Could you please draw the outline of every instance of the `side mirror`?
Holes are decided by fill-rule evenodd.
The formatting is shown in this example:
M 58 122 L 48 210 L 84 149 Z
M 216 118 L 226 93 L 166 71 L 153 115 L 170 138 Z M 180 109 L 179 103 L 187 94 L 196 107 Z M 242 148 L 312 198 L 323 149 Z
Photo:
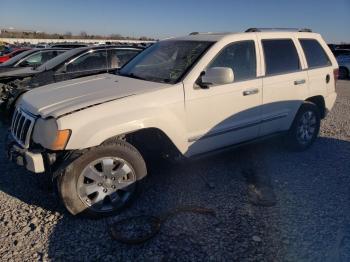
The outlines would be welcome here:
M 234 74 L 232 69 L 228 67 L 214 67 L 207 69 L 205 73 L 201 76 L 201 84 L 207 88 L 208 88 L 209 85 L 222 85 L 232 83 L 234 80 Z

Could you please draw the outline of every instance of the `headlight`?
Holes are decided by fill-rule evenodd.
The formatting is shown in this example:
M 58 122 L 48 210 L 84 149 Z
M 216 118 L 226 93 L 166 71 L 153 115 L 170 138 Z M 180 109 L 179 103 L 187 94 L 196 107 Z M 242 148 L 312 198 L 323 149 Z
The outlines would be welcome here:
M 61 150 L 65 149 L 71 134 L 71 130 L 68 129 L 64 130 L 58 130 L 57 122 L 53 118 L 45 120 L 40 118 L 36 122 L 33 133 L 33 141 L 41 145 L 45 148 L 53 150 Z

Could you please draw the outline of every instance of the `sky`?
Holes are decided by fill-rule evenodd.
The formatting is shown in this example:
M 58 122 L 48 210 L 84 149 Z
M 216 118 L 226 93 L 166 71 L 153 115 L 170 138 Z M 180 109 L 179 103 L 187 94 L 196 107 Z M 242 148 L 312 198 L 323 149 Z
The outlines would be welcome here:
M 158 39 L 175 36 L 186 35 L 192 31 L 205 32 L 240 32 L 250 27 L 285 27 L 310 28 L 315 32 L 320 32 L 329 43 L 350 42 L 350 0 L 222 0 L 177 0 L 143 0 L 122 1 L 116 0 L 35 0 L 2 0 L 0 4 L 0 28 L 13 27 L 17 29 L 44 31 L 50 33 L 61 33 L 70 32 L 78 34 L 82 31 L 92 34 L 100 34 L 104 35 L 115 34 L 137 37 L 146 36 Z

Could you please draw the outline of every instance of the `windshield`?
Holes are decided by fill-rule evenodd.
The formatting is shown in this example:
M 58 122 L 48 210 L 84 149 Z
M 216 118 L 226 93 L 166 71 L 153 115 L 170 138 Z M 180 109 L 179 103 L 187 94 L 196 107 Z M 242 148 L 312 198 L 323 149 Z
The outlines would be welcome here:
M 68 59 L 81 52 L 87 49 L 85 48 L 76 48 L 65 52 L 51 59 L 37 68 L 36 70 L 40 71 L 43 70 L 47 70 L 51 69 L 60 64 Z
M 155 44 L 143 51 L 123 67 L 119 72 L 120 75 L 141 79 L 149 81 L 168 83 L 172 84 L 177 83 L 188 70 L 207 49 L 211 46 L 212 42 L 194 41 L 170 40 L 162 41 Z
M 31 54 L 35 52 L 39 52 L 41 50 L 37 50 L 33 49 L 35 50 L 31 49 L 33 50 L 28 50 L 23 52 L 20 54 L 19 54 L 5 62 L 0 65 L 3 66 L 12 66 L 22 59 Z

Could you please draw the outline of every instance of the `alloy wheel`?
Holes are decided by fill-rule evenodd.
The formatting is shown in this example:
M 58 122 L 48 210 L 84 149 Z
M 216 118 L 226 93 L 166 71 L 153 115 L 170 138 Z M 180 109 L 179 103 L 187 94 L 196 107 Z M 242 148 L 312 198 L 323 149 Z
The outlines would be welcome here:
M 135 189 L 136 179 L 136 175 L 131 165 L 123 159 L 116 157 L 106 157 L 95 160 L 86 166 L 79 176 L 77 184 L 77 190 L 79 197 L 86 206 L 97 212 L 109 212 L 119 208 L 125 204 L 132 194 Z

